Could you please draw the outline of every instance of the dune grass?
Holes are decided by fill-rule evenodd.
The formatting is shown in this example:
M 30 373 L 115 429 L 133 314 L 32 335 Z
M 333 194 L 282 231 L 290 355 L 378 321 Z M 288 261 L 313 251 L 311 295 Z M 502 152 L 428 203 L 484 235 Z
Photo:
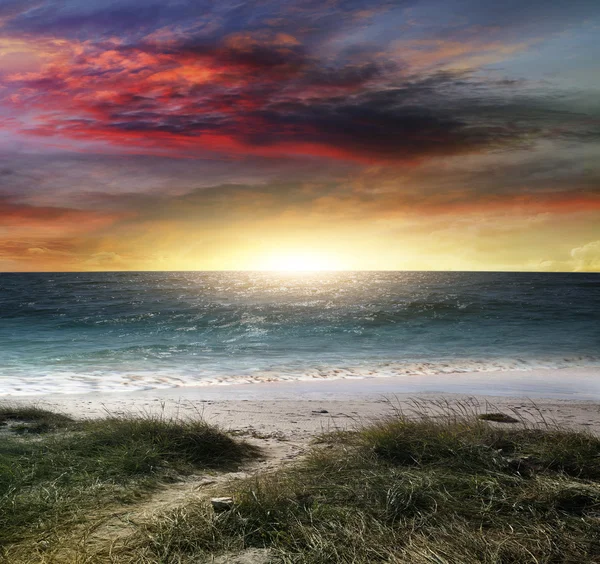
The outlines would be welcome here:
M 216 515 L 207 503 L 192 503 L 143 525 L 118 554 L 114 562 L 160 563 L 210 562 L 214 554 L 231 554 L 254 548 L 268 548 L 269 562 L 317 564 L 333 563 L 399 563 L 434 564 L 600 562 L 600 439 L 590 434 L 561 430 L 548 425 L 544 428 L 500 428 L 478 418 L 476 414 L 454 412 L 446 417 L 410 419 L 401 414 L 353 433 L 338 433 L 323 437 L 303 462 L 275 473 L 233 484 L 222 495 L 234 495 L 234 509 Z
M 257 449 L 242 441 L 234 439 L 203 420 L 177 420 L 160 415 L 126 416 L 107 416 L 100 419 L 76 421 L 67 416 L 35 407 L 0 405 L 0 556 L 10 563 L 11 546 L 27 543 L 33 553 L 42 546 L 50 547 L 62 532 L 101 513 L 102 508 L 115 504 L 131 503 L 163 482 L 200 469 L 230 469 L 259 454 Z
M 72 418 L 62 414 L 54 412 L 35 406 L 11 406 L 10 404 L 0 405 L 0 428 L 5 427 L 9 427 L 13 432 L 20 433 L 39 433 L 64 427 L 73 422 Z

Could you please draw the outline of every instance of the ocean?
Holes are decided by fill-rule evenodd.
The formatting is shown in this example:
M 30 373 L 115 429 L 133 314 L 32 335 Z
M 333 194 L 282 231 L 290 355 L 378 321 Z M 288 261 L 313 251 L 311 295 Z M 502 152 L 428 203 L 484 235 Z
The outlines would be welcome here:
M 0 273 L 0 396 L 104 392 L 267 381 L 420 376 L 480 372 L 499 379 L 503 371 L 600 366 L 600 274 L 417 272 L 331 272 L 282 274 L 263 272 L 120 272 L 116 273 Z

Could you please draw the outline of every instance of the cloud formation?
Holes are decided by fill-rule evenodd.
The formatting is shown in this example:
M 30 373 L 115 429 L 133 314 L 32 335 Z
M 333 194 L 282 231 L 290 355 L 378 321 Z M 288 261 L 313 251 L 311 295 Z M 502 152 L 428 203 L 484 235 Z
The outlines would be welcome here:
M 600 240 L 587 243 L 583 246 L 572 249 L 570 254 L 575 264 L 574 266 L 576 271 L 600 271 Z
M 246 22 L 236 7 L 215 16 L 212 24 L 197 6 L 198 26 L 173 27 L 172 17 L 187 18 L 193 6 L 174 7 L 126 2 L 105 11 L 90 10 L 76 1 L 49 15 L 50 5 L 43 4 L 14 16 L 5 26 L 41 34 L 38 71 L 4 73 L 3 101 L 21 120 L 18 131 L 39 137 L 94 141 L 124 147 L 135 145 L 134 151 L 189 156 L 207 153 L 268 156 L 305 155 L 370 162 L 409 161 L 423 157 L 480 152 L 549 136 L 584 134 L 598 137 L 598 127 L 590 125 L 587 113 L 563 111 L 554 99 L 525 92 L 514 94 L 515 83 L 476 76 L 476 63 L 481 64 L 482 39 L 402 39 L 375 45 L 336 47 L 339 30 L 331 21 L 332 13 L 352 22 L 359 31 L 379 13 L 391 10 L 391 4 L 382 3 L 369 10 L 363 2 L 336 2 L 333 11 L 307 2 L 284 4 L 283 8 L 267 3 L 264 11 L 255 6 L 259 20 Z M 499 61 L 523 47 L 497 41 L 486 44 L 484 49 Z M 97 39 L 81 40 L 71 32 L 93 22 Z M 290 15 L 297 15 L 291 28 Z M 60 30 L 66 38 L 55 38 Z
M 600 24 L 600 5 L 592 0 L 493 3 L 470 0 L 327 0 L 223 2 L 118 0 L 101 4 L 74 0 L 10 0 L 0 3 L 0 147 L 10 149 L 0 163 L 0 242 L 8 269 L 17 261 L 85 268 L 151 267 L 155 260 L 173 267 L 177 237 L 190 230 L 207 243 L 194 253 L 196 264 L 214 265 L 209 246 L 246 248 L 238 226 L 246 225 L 259 248 L 264 233 L 299 237 L 318 230 L 323 240 L 360 227 L 372 248 L 393 245 L 404 224 L 427 226 L 428 235 L 412 243 L 423 249 L 442 232 L 450 233 L 455 248 L 469 246 L 465 233 L 485 239 L 484 228 L 469 229 L 464 220 L 513 223 L 511 217 L 521 218 L 531 236 L 531 259 L 518 258 L 526 268 L 544 261 L 570 268 L 596 268 L 583 249 L 600 235 L 590 219 L 599 214 L 600 166 L 594 156 L 600 147 L 600 110 L 591 91 L 569 82 L 560 73 L 587 69 L 586 54 L 577 57 L 577 47 L 592 27 Z M 552 250 L 538 244 L 549 216 L 568 231 L 568 241 Z M 147 234 L 158 226 L 170 234 L 167 246 Z M 574 216 L 585 216 L 581 229 L 571 227 Z M 390 268 L 411 266 L 388 256 Z M 556 53 L 575 53 L 567 62 L 556 58 Z M 330 223 L 329 235 L 317 228 L 320 222 Z M 505 256 L 494 246 L 493 256 Z M 435 218 L 445 226 L 434 229 Z

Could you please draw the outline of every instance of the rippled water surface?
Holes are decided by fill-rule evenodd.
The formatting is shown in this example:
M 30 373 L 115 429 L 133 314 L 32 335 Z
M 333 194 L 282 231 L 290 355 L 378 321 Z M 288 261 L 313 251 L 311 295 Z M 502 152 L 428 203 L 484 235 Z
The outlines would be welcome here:
M 600 274 L 455 273 L 431 272 L 396 273 L 374 272 L 300 274 L 171 272 L 165 273 L 0 274 L 0 394 L 101 391 L 196 385 L 222 382 L 431 374 L 476 371 L 598 365 L 600 360 Z

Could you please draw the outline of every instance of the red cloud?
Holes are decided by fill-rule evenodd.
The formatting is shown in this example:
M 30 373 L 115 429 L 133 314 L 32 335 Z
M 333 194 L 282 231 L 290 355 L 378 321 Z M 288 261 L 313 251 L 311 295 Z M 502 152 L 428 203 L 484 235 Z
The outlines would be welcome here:
M 396 84 L 397 74 L 393 66 L 355 65 L 333 68 L 307 55 L 297 38 L 285 33 L 262 32 L 231 34 L 214 45 L 156 34 L 133 47 L 115 39 L 99 44 L 88 42 L 48 41 L 46 61 L 39 72 L 6 74 L 3 98 L 21 118 L 20 132 L 47 138 L 86 140 L 122 148 L 122 152 L 165 153 L 182 157 L 214 152 L 234 155 L 284 156 L 305 155 L 370 163 L 399 161 L 412 164 L 430 156 L 474 153 L 515 141 L 541 131 L 539 126 L 516 125 L 507 119 L 506 124 L 477 115 L 477 106 L 468 102 L 459 117 L 455 100 L 445 107 L 439 98 L 431 102 L 431 96 L 460 84 L 450 74 Z

